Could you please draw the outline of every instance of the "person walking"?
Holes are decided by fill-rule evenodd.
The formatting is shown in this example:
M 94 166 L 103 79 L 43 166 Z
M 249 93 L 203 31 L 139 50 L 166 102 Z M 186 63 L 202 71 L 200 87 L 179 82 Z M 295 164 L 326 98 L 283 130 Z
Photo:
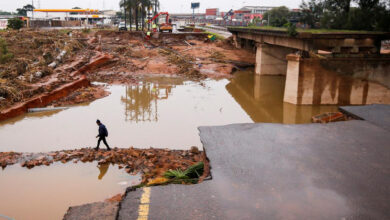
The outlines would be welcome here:
M 96 146 L 95 150 L 99 150 L 100 142 L 103 141 L 103 142 L 107 148 L 108 151 L 112 150 L 111 149 L 107 143 L 106 138 L 107 136 L 108 138 L 108 132 L 106 126 L 99 121 L 101 120 L 97 120 L 96 122 L 99 127 L 98 131 L 99 133 L 96 137 L 96 138 L 100 137 L 99 138 L 97 145 L 97 148 Z

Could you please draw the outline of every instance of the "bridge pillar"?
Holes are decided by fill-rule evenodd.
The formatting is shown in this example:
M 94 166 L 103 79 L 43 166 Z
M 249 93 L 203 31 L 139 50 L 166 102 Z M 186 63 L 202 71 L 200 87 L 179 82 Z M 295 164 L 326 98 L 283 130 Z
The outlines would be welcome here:
M 368 104 L 385 104 L 390 103 L 390 78 L 387 73 L 390 71 L 390 58 L 380 58 L 374 59 L 364 58 L 360 59 L 354 58 L 347 58 L 343 59 L 333 58 L 324 59 L 314 58 L 301 58 L 299 55 L 291 54 L 287 56 L 288 64 L 286 79 L 284 96 L 283 100 L 288 103 L 302 105 L 320 105 L 325 104 L 329 105 Z
M 256 65 L 255 70 L 256 74 L 263 75 L 286 75 L 287 67 L 287 63 L 286 56 L 291 53 L 295 51 L 294 49 L 262 43 L 257 45 L 256 58 Z
M 288 64 L 286 76 L 285 90 L 284 95 L 284 102 L 295 104 L 301 104 L 300 102 L 301 97 L 299 97 L 299 91 L 300 69 L 301 59 L 299 55 L 292 55 L 292 54 L 287 56 Z

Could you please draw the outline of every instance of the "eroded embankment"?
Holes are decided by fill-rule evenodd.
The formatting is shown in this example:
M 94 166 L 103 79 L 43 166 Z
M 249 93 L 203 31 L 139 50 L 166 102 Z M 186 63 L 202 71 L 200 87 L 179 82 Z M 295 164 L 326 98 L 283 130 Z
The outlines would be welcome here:
M 133 33 L 127 32 L 99 31 L 88 34 L 77 31 L 69 33 L 54 31 L 22 31 L 20 32 L 8 32 L 0 37 L 5 38 L 2 42 L 12 56 L 0 64 L 0 110 L 0 121 L 25 113 L 27 108 L 44 107 L 52 102 L 66 97 L 79 88 L 89 86 L 85 79 L 79 79 L 80 75 L 85 75 L 89 81 L 96 81 L 114 84 L 129 84 L 137 82 L 135 75 L 144 74 L 167 74 L 184 75 L 190 78 L 229 77 L 231 73 L 241 65 L 254 65 L 254 54 L 244 50 L 235 49 L 228 41 L 208 42 L 204 34 L 186 34 L 163 34 L 146 42 L 139 32 Z M 102 96 L 88 96 L 93 100 Z M 25 47 L 15 46 L 18 41 L 17 46 L 24 43 Z
M 105 164 L 109 163 L 118 165 L 120 169 L 124 168 L 127 173 L 134 175 L 141 172 L 143 176 L 142 181 L 143 184 L 154 183 L 156 178 L 162 178 L 167 171 L 172 170 L 179 170 L 183 171 L 200 162 L 205 162 L 205 155 L 195 147 L 192 147 L 191 150 L 179 150 L 157 149 L 134 149 L 136 148 L 120 149 L 116 148 L 110 151 L 101 150 L 97 151 L 91 148 L 87 148 L 72 150 L 67 150 L 44 153 L 26 153 L 4 152 L 0 152 L 0 166 L 4 169 L 8 166 L 20 163 L 21 166 L 30 169 L 35 167 L 44 165 L 48 166 L 56 162 L 60 162 L 64 163 L 71 162 L 75 163 L 82 162 L 84 163 L 89 162 L 98 161 L 99 164 Z
M 41 94 L 29 99 L 22 102 L 14 106 L 4 110 L 0 112 L 0 121 L 4 120 L 21 115 L 27 112 L 30 108 L 44 107 L 51 103 L 69 96 L 71 94 L 75 91 L 81 88 L 90 87 L 91 83 L 90 82 L 85 75 L 79 76 L 77 75 L 83 74 L 89 71 L 96 69 L 105 64 L 111 61 L 112 57 L 107 54 L 103 54 L 99 53 L 87 64 L 83 66 L 79 69 L 75 71 L 70 74 L 71 76 L 76 78 L 76 80 L 72 82 L 62 85 L 52 91 Z M 84 101 L 90 101 L 96 98 L 100 98 L 105 96 L 109 93 L 107 93 L 96 96 L 91 96 L 90 99 Z

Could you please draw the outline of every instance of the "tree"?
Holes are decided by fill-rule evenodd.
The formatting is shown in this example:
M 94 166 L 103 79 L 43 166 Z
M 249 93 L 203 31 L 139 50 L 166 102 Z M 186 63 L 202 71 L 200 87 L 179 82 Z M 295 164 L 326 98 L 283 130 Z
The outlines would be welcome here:
M 17 14 L 23 16 L 27 16 L 27 12 L 29 11 L 33 11 L 35 9 L 34 6 L 30 5 L 32 4 L 28 4 L 24 6 L 22 7 L 24 8 L 19 8 L 15 10 L 17 10 Z
M 307 3 L 304 0 L 300 6 L 301 10 L 301 14 L 300 21 L 301 22 L 308 25 L 312 28 L 314 27 L 318 27 L 322 16 L 323 15 L 324 7 L 323 1 L 319 0 L 312 0 Z
M 343 29 L 377 31 L 390 31 L 390 1 L 386 0 L 311 0 L 308 2 L 303 2 L 300 6 L 302 13 L 300 21 L 313 27 L 318 27 L 317 22 L 320 22 L 320 27 L 322 28 Z
M 12 28 L 10 29 L 18 30 L 22 28 L 24 24 L 22 20 L 18 18 L 11 18 L 13 19 L 9 19 L 8 22 L 7 28 Z
M 289 15 L 290 12 L 288 8 L 284 6 L 282 6 L 280 7 L 274 8 L 264 14 L 263 18 L 268 20 L 269 24 L 272 26 L 281 27 L 287 23 L 288 23 L 288 19 Z
M 0 10 L 0 15 L 11 15 L 14 13 L 3 11 Z
M 120 3 L 120 7 L 125 9 L 124 10 L 129 13 L 130 25 L 132 25 L 132 21 L 134 18 L 136 26 L 136 30 L 139 30 L 139 24 L 141 23 L 141 27 L 144 28 L 145 26 L 145 21 L 147 14 L 147 13 L 152 6 L 154 6 L 155 14 L 157 13 L 156 11 L 159 6 L 160 5 L 159 0 L 121 0 Z M 141 22 L 138 21 L 140 21 L 141 18 Z

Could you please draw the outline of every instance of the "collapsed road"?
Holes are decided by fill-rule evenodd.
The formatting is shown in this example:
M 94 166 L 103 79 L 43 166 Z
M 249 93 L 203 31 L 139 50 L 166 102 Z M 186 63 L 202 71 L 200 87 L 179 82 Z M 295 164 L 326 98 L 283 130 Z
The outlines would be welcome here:
M 346 111 L 367 120 L 357 120 L 327 124 L 284 125 L 278 124 L 238 124 L 223 126 L 200 127 L 200 136 L 210 162 L 212 180 L 191 186 L 175 185 L 152 187 L 147 190 L 143 189 L 129 190 L 121 204 L 116 219 L 386 219 L 390 218 L 389 205 L 390 191 L 388 187 L 390 156 L 387 145 L 390 141 L 389 125 L 385 123 L 378 124 L 378 120 L 367 115 L 383 115 L 388 118 L 390 114 L 389 106 L 377 105 L 365 107 L 352 107 L 342 108 Z

